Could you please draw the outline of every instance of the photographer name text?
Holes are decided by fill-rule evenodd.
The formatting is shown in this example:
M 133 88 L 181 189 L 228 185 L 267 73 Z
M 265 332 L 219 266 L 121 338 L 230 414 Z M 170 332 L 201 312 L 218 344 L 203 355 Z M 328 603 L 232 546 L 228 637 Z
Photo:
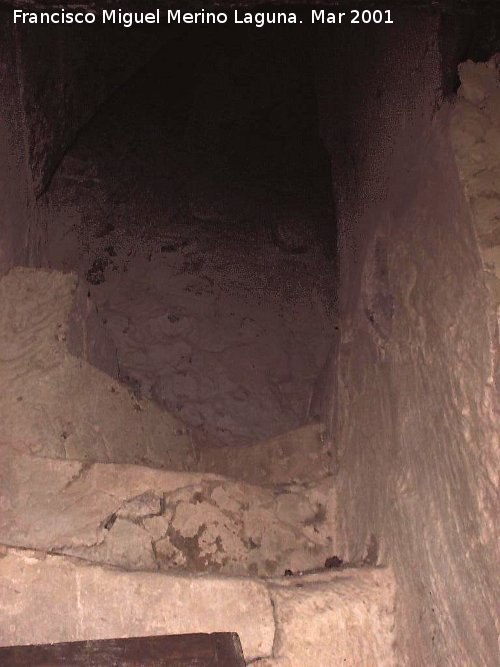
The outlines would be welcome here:
M 17 9 L 12 11 L 14 24 L 37 25 L 67 25 L 113 24 L 128 28 L 138 25 L 156 24 L 215 25 L 231 24 L 261 28 L 268 25 L 290 25 L 307 23 L 331 25 L 346 24 L 394 24 L 390 10 L 367 9 L 363 10 L 337 11 L 321 9 L 312 9 L 306 14 L 284 11 L 258 11 L 254 12 L 237 10 L 231 11 L 208 11 L 188 12 L 178 9 L 159 10 L 144 12 L 130 12 L 119 9 L 103 10 L 99 12 L 69 11 L 63 9 L 49 12 L 30 12 Z

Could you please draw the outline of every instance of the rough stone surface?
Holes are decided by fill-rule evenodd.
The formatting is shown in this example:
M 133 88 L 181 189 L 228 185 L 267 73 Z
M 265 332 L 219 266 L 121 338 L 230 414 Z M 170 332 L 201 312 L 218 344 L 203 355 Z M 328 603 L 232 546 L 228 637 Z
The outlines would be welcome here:
M 149 401 L 139 399 L 116 381 L 87 363 L 72 356 L 67 349 L 66 338 L 75 285 L 75 277 L 51 271 L 17 268 L 0 280 L 0 333 L 2 344 L 0 355 L 0 408 L 2 415 L 0 426 L 0 441 L 18 449 L 44 456 L 115 462 L 140 462 L 182 470 L 194 465 L 194 455 L 189 433 L 181 422 Z
M 499 53 L 486 63 L 474 63 L 470 61 L 460 64 L 459 73 L 461 82 L 452 120 L 452 139 L 461 178 L 470 205 L 481 246 L 487 250 L 486 260 L 490 270 L 500 281 L 500 268 L 496 264 L 495 260 L 500 248 L 500 60 Z
M 498 513 L 499 425 L 495 407 L 494 361 L 496 335 L 491 297 L 487 287 L 473 217 L 463 193 L 449 139 L 449 108 L 440 96 L 440 55 L 437 49 L 437 27 L 432 18 L 422 15 L 409 26 L 403 24 L 378 52 L 377 37 L 370 29 L 364 33 L 369 49 L 338 39 L 330 62 L 326 43 L 324 63 L 335 72 L 335 58 L 352 53 L 355 69 L 350 74 L 358 84 L 340 98 L 348 114 L 335 126 L 327 124 L 333 108 L 326 105 L 324 117 L 338 178 L 340 250 L 343 275 L 339 354 L 335 366 L 339 419 L 334 428 L 338 454 L 339 533 L 345 540 L 339 555 L 348 560 L 366 559 L 393 566 L 397 588 L 396 639 L 397 665 L 498 665 Z M 342 159 L 344 131 L 357 128 L 352 170 Z M 330 105 L 336 105 L 335 76 L 330 78 Z M 493 241 L 492 217 L 488 212 L 487 238 Z M 489 145 L 481 142 L 477 149 L 489 151 Z M 470 93 L 476 101 L 483 94 Z
M 221 474 L 233 478 L 260 485 L 267 485 L 309 482 L 327 477 L 332 474 L 332 458 L 331 445 L 324 439 L 324 428 L 319 424 L 311 424 L 253 445 L 241 448 L 221 447 L 208 447 L 201 449 L 197 469 L 203 471 Z
M 228 259 L 230 253 L 239 253 L 235 242 L 231 250 L 223 248 L 223 242 L 208 240 L 208 232 L 200 230 L 196 243 L 174 253 L 161 253 L 166 241 L 151 244 L 150 251 L 138 250 L 134 258 L 126 260 L 128 242 L 112 241 L 118 256 L 112 259 L 118 267 L 123 258 L 129 264 L 126 273 L 107 267 L 104 282 L 91 288 L 92 296 L 116 349 L 121 379 L 133 387 L 142 396 L 151 398 L 166 410 L 178 414 L 193 431 L 200 445 L 247 445 L 299 426 L 307 417 L 308 404 L 314 381 L 324 363 L 328 346 L 327 319 L 314 295 L 308 304 L 305 295 L 297 296 L 298 303 L 280 308 L 278 295 L 265 289 L 253 291 L 250 282 L 257 271 L 241 264 L 249 260 Z M 201 247 L 204 242 L 217 244 L 221 265 L 219 269 L 207 266 L 211 257 Z M 229 260 L 234 267 L 239 276 L 227 276 Z
M 265 585 L 252 580 L 223 578 L 167 576 L 156 573 L 136 572 L 132 573 L 86 565 L 79 561 L 27 551 L 3 550 L 0 557 L 0 645 L 27 644 L 168 634 L 233 631 L 239 634 L 246 660 L 271 655 L 275 629 L 270 598 Z
M 299 489 L 281 489 L 272 493 L 241 483 L 205 482 L 199 485 L 165 496 L 165 507 L 172 512 L 172 518 L 165 535 L 154 544 L 161 569 L 180 565 L 195 571 L 219 571 L 234 574 L 247 573 L 264 576 L 283 574 L 286 569 L 303 570 L 322 566 L 332 553 L 332 516 L 328 515 L 325 503 L 326 489 L 314 500 L 311 496 L 311 490 Z
M 0 173 L 0 275 L 14 265 L 38 262 L 43 251 L 43 222 L 39 215 L 36 198 L 49 182 L 55 168 L 82 125 L 86 123 L 106 97 L 155 51 L 159 40 L 148 30 L 100 30 L 96 24 L 90 32 L 85 26 L 45 26 L 39 31 L 37 26 L 13 26 L 11 5 L 0 8 L 0 49 L 2 100 L 0 107 L 1 128 L 0 135 L 2 162 Z M 114 49 L 109 49 L 110 43 L 114 44 Z M 40 9 L 46 9 L 42 2 Z
M 193 572 L 221 572 L 230 574 L 279 575 L 287 569 L 296 571 L 322 567 L 334 548 L 334 508 L 329 497 L 329 481 L 319 486 L 266 489 L 209 475 L 170 472 L 135 466 L 104 464 L 89 464 L 12 454 L 11 448 L 3 447 L 0 452 L 2 466 L 0 500 L 0 542 L 10 545 L 78 556 L 87 560 L 133 569 L 183 570 Z
M 277 630 L 275 638 L 272 660 L 255 663 L 261 667 L 267 666 L 272 667 L 336 667 L 340 665 L 354 665 L 361 667 L 393 667 L 397 664 L 394 653 L 394 583 L 389 573 L 383 570 L 351 570 L 347 569 L 334 576 L 311 575 L 300 578 L 299 586 L 293 577 L 290 582 L 282 581 L 270 588 Z
M 393 653 L 394 581 L 389 570 L 364 568 L 278 579 L 265 583 L 249 579 L 206 576 L 188 577 L 142 572 L 125 572 L 84 563 L 74 559 L 0 547 L 0 646 L 147 635 L 199 632 L 235 631 L 239 634 L 247 663 L 261 667 L 331 667 L 343 664 L 365 667 L 395 665 Z M 52 613 L 39 615 L 33 624 L 34 609 L 50 609 Z
M 95 312 L 89 313 L 88 344 L 105 336 L 114 346 L 118 377 L 138 394 L 179 415 L 203 445 L 249 445 L 299 427 L 311 417 L 311 396 L 328 354 L 333 320 L 331 290 L 333 265 L 316 233 L 300 255 L 275 242 L 273 223 L 282 217 L 305 230 L 323 226 L 333 230 L 333 211 L 320 209 L 321 197 L 329 194 L 329 161 L 316 133 L 314 92 L 306 60 L 281 31 L 265 38 L 266 48 L 254 30 L 244 32 L 245 47 L 236 54 L 229 46 L 230 38 L 219 32 L 220 40 L 229 40 L 227 50 L 206 32 L 211 48 L 192 36 L 181 43 L 174 29 L 162 52 L 100 109 L 62 160 L 46 194 L 38 200 L 43 266 L 78 273 L 96 307 L 100 332 L 96 332 Z M 270 150 L 271 142 L 256 136 L 261 123 L 270 121 L 289 138 L 283 142 L 291 159 L 276 155 L 263 159 L 261 151 Z M 251 90 L 234 85 L 223 73 L 229 68 L 243 72 L 257 66 L 259 75 L 250 79 Z M 239 154 L 245 165 L 201 172 L 207 154 L 220 162 Z M 298 166 L 310 180 L 276 185 L 271 176 L 284 180 L 283 169 Z M 259 164 L 255 182 L 245 173 L 248 157 Z M 311 170 L 292 158 L 293 150 L 302 148 Z M 288 98 L 289 87 L 297 97 L 301 113 L 286 113 L 294 103 Z M 271 51 L 287 49 L 294 61 L 272 58 Z M 262 164 L 276 164 L 269 179 L 262 177 Z M 280 85 L 263 85 L 272 76 Z M 307 200 L 299 205 L 291 195 Z M 163 83 L 172 80 L 173 90 Z
M 34 191 L 39 195 L 48 184 L 57 165 L 81 128 L 93 115 L 102 102 L 152 56 L 161 43 L 161 35 L 139 28 L 132 29 L 125 32 L 95 23 L 90 31 L 87 26 L 65 25 L 63 30 L 54 25 L 44 25 L 41 31 L 38 26 L 28 25 L 17 26 L 15 33 L 17 54 L 16 63 L 18 79 L 22 81 L 22 94 L 20 98 L 20 109 L 25 127 L 27 155 Z M 115 46 L 110 49 L 110 42 Z
M 9 12 L 0 9 L 0 61 L 2 65 L 0 73 L 0 85 L 3 92 L 0 104 L 0 153 L 1 157 L 0 174 L 0 275 L 4 274 L 12 265 L 25 261 L 28 254 L 28 246 L 27 233 L 33 217 L 34 192 L 22 149 L 24 136 L 23 118 L 20 112 L 19 85 L 16 68 L 15 41 Z
M 395 628 L 396 665 L 498 665 L 498 411 L 498 207 L 498 107 L 497 62 L 464 65 L 451 153 L 448 141 L 448 109 L 441 96 L 440 28 L 436 15 L 423 13 L 402 18 L 395 31 L 355 27 L 324 41 L 317 79 L 324 138 L 331 151 L 338 206 L 341 328 L 325 381 L 331 408 L 321 414 L 334 443 L 337 476 L 332 497 L 342 499 L 335 551 L 346 560 L 391 564 L 399 591 Z M 163 229 L 146 194 L 130 207 L 119 200 L 142 164 L 118 193 L 110 191 L 90 165 L 89 152 L 70 155 L 60 171 L 69 200 L 78 190 L 81 201 L 95 200 L 89 209 L 50 197 L 35 231 L 34 190 L 40 191 L 69 135 L 60 140 L 76 117 L 54 92 L 49 78 L 40 109 L 24 115 L 15 104 L 1 102 L 1 151 L 19 182 L 3 178 L 0 196 L 2 224 L 1 271 L 17 257 L 47 257 L 55 267 L 73 261 L 102 300 L 98 305 L 99 330 L 109 315 L 125 349 L 122 379 L 172 410 L 182 404 L 191 423 L 223 423 L 223 436 L 214 429 L 209 435 L 214 444 L 225 443 L 227 434 L 243 443 L 259 438 L 248 429 L 271 401 L 274 409 L 290 398 L 294 406 L 278 425 L 271 409 L 264 420 L 280 431 L 293 426 L 310 411 L 313 376 L 324 363 L 330 317 L 311 329 L 307 319 L 322 318 L 321 307 L 302 308 L 305 324 L 297 337 L 292 308 L 288 323 L 270 337 L 277 346 L 271 374 L 255 373 L 235 345 L 243 328 L 245 354 L 260 353 L 259 333 L 239 324 L 210 336 L 227 285 L 239 309 L 248 284 L 264 293 L 274 277 L 255 282 L 261 266 L 248 260 L 248 248 L 231 239 L 236 219 L 211 192 L 206 202 L 187 197 L 193 237 L 211 226 L 226 230 L 200 246 L 171 226 L 165 239 L 157 234 L 128 265 L 138 238 L 130 228 Z M 242 526 L 238 502 L 243 485 L 198 477 L 189 489 L 144 483 L 145 472 L 130 467 L 84 468 L 81 463 L 35 459 L 2 468 L 17 485 L 1 500 L 9 531 L 20 525 L 25 538 L 43 540 L 46 527 L 73 542 L 79 539 L 61 517 L 82 518 L 83 543 L 71 545 L 75 552 L 132 568 L 156 568 L 159 559 L 182 568 L 192 556 L 192 539 L 200 555 L 200 505 L 223 530 L 223 538 L 237 556 L 252 506 L 275 521 L 268 537 L 287 543 L 279 529 L 290 515 L 307 523 L 312 500 L 294 489 L 258 490 Z M 220 600 L 223 620 L 233 614 L 204 577 L 166 577 L 161 573 L 119 572 L 59 558 L 7 552 L 1 562 L 0 634 L 4 642 L 84 638 L 95 632 L 179 631 L 187 627 L 175 600 L 168 608 L 172 624 L 155 615 L 171 594 L 188 590 L 188 629 L 207 629 L 206 606 L 199 612 L 200 600 Z M 20 290 L 21 311 L 11 295 L 2 308 L 1 437 L 11 449 L 57 455 L 120 457 L 115 437 L 142 432 L 129 408 L 147 405 L 126 393 L 110 401 L 94 371 L 62 354 L 64 333 L 44 324 L 46 308 L 24 318 L 24 291 Z M 351 612 L 328 592 L 325 603 L 299 587 L 293 601 L 290 589 L 274 589 L 275 617 L 263 649 L 258 638 L 247 657 L 268 665 L 321 664 L 330 659 L 333 617 L 345 628 Z M 99 471 L 101 488 L 114 490 L 93 503 L 92 492 L 74 496 L 94 514 L 86 524 L 78 506 L 62 508 L 55 497 L 24 497 L 23 474 L 35 490 L 48 487 L 29 469 L 34 460 L 46 480 L 63 469 L 59 494 L 63 502 Z M 342 661 L 392 662 L 376 635 L 359 647 L 359 631 L 369 627 L 352 588 L 356 622 L 349 656 L 339 640 Z M 29 52 L 9 35 L 1 42 L 2 82 L 15 99 Z M 281 241 L 267 256 L 280 275 L 307 276 L 319 256 L 281 256 L 290 243 Z M 132 315 L 107 297 L 112 275 L 130 270 Z M 141 311 L 143 295 L 175 276 L 173 306 L 159 299 L 159 310 Z M 149 321 L 152 340 L 163 344 L 152 360 L 142 349 L 140 319 Z M 234 367 L 266 395 L 254 391 L 253 413 L 244 391 L 232 384 Z M 201 262 L 211 242 L 226 250 L 212 255 L 219 283 Z M 288 288 L 284 279 L 260 321 L 267 323 Z M 33 608 L 56 610 L 41 621 L 33 637 Z M 202 546 L 204 558 L 219 546 L 212 531 Z M 77 391 L 69 424 L 61 418 L 69 404 L 68 389 Z M 56 120 L 63 111 L 69 126 L 44 128 L 45 119 Z M 149 263 L 155 267 L 146 287 L 137 279 Z M 388 616 L 375 629 L 392 641 Z M 28 106 L 36 98 L 39 81 L 24 92 Z M 317 358 L 306 358 L 302 351 L 319 341 Z M 191 377 L 185 372 L 192 352 L 197 370 Z M 227 281 L 228 257 L 240 265 Z M 251 415 L 243 433 L 236 426 L 242 414 Z M 123 430 L 103 427 L 110 415 Z M 261 302 L 257 296 L 249 309 L 261 315 Z M 310 645 L 309 634 L 324 640 L 318 649 Z M 97 430 L 85 420 L 89 413 L 98 416 Z M 68 295 L 62 282 L 57 291 L 64 305 Z M 244 608 L 246 624 L 254 610 L 252 602 Z M 89 235 L 82 240 L 77 232 L 88 223 Z M 38 252 L 47 240 L 54 243 L 48 253 Z M 169 374 L 157 373 L 157 358 Z M 298 659 L 282 647 L 289 641 Z M 247 599 L 237 589 L 235 604 Z M 299 617 L 309 619 L 304 629 L 297 624 Z M 200 598 L 198 582 L 208 584 Z M 189 309 L 176 311 L 189 298 Z M 311 612 L 319 610 L 317 628 Z
M 487 63 L 475 63 L 468 61 L 459 67 L 461 83 L 453 112 L 451 128 L 451 137 L 461 180 L 466 197 L 469 203 L 479 241 L 488 286 L 497 310 L 500 303 L 500 54 L 495 54 Z

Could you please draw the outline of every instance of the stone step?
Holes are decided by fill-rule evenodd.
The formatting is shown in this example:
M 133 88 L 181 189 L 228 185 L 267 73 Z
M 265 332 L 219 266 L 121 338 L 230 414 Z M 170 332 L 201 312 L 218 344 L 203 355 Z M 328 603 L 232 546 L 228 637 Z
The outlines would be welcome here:
M 0 642 L 1 646 L 167 634 L 232 631 L 239 634 L 247 664 L 257 667 L 337 667 L 341 665 L 392 667 L 396 664 L 393 653 L 394 601 L 394 583 L 390 570 L 365 568 L 349 569 L 317 575 L 261 581 L 250 578 L 236 578 L 207 575 L 197 577 L 148 572 L 130 572 L 90 564 L 77 559 L 37 552 L 0 547 Z
M 332 475 L 332 461 L 330 445 L 325 438 L 323 424 L 313 423 L 256 444 L 244 447 L 208 447 L 200 450 L 197 471 L 221 474 L 231 478 L 243 480 L 249 483 L 261 485 L 272 485 L 294 483 L 304 483 L 320 480 Z
M 86 463 L 25 455 L 5 446 L 0 448 L 0 543 L 75 556 L 91 561 L 132 569 L 219 572 L 236 575 L 252 574 L 262 576 L 282 575 L 286 570 L 300 571 L 323 567 L 327 558 L 335 555 L 335 503 L 331 478 L 317 484 L 265 488 L 208 474 L 167 471 L 140 466 L 117 464 Z
M 0 441 L 37 456 L 118 463 L 133 463 L 178 470 L 215 473 L 261 486 L 311 482 L 331 475 L 331 454 L 320 424 L 311 424 L 248 447 L 208 447 L 196 452 L 187 428 L 180 419 L 148 400 L 140 400 L 127 388 L 94 364 L 112 373 L 113 368 L 106 368 L 105 358 L 112 356 L 94 318 L 85 309 L 93 309 L 77 286 L 76 276 L 55 271 L 17 267 L 0 279 L 0 339 L 2 343 L 0 362 Z
M 189 430 L 176 416 L 161 409 L 152 401 L 139 399 L 128 389 L 92 364 L 97 363 L 104 369 L 106 353 L 95 346 L 107 347 L 95 330 L 90 334 L 87 330 L 93 318 L 85 314 L 85 296 L 78 290 L 75 276 L 54 271 L 16 267 L 0 280 L 0 339 L 2 343 L 0 362 L 0 441 L 33 455 L 76 460 L 141 464 L 175 470 L 209 472 L 263 486 L 280 484 L 313 482 L 331 475 L 331 453 L 320 424 L 310 424 L 293 431 L 247 447 L 207 447 L 196 453 Z M 89 337 L 94 341 L 93 352 L 89 352 Z
M 193 469 L 194 452 L 189 433 L 182 422 L 150 401 L 138 399 L 121 384 L 89 363 L 72 355 L 68 348 L 76 285 L 76 277 L 49 270 L 15 268 L 0 280 L 0 414 L 0 441 L 40 456 L 147 464 L 177 470 Z

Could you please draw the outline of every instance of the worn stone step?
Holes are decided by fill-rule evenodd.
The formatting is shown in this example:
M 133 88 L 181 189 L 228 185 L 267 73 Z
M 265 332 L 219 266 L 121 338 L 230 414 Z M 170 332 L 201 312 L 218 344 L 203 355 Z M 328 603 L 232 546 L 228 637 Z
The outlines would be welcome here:
M 392 667 L 396 664 L 393 653 L 394 601 L 394 585 L 391 571 L 383 569 L 359 568 L 302 577 L 286 577 L 268 581 L 207 575 L 198 577 L 146 572 L 130 572 L 90 564 L 76 559 L 37 552 L 0 547 L 0 642 L 1 646 L 151 635 L 203 632 L 238 632 L 246 661 L 256 667 L 337 667 L 341 665 Z
M 231 574 L 279 575 L 288 569 L 295 571 L 321 567 L 333 554 L 335 539 L 335 503 L 331 479 L 320 484 L 271 488 L 265 488 L 208 474 L 176 472 L 131 465 L 86 463 L 25 455 L 0 446 L 0 542 L 9 545 L 78 556 L 87 560 L 133 569 L 225 572 Z
M 323 424 L 311 423 L 300 428 L 250 446 L 236 448 L 228 447 L 209 447 L 201 449 L 197 469 L 200 471 L 221 474 L 235 479 L 240 479 L 253 484 L 267 485 L 310 482 L 323 479 L 332 474 L 332 464 L 331 447 L 325 437 Z

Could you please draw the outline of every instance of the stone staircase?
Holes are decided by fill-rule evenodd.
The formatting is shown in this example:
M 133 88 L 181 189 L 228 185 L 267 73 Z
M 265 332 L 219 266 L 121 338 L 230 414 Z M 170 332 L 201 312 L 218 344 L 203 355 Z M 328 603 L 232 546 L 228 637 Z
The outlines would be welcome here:
M 237 631 L 248 663 L 266 667 L 327 667 L 331 665 L 393 665 L 394 582 L 390 570 L 377 567 L 325 567 L 325 563 L 337 565 L 336 501 L 328 448 L 319 425 L 311 425 L 261 444 L 234 451 L 227 447 L 196 451 L 189 432 L 177 418 L 136 397 L 109 376 L 71 354 L 68 345 L 76 280 L 69 274 L 17 268 L 0 280 L 0 575 L 0 645 L 193 632 Z

